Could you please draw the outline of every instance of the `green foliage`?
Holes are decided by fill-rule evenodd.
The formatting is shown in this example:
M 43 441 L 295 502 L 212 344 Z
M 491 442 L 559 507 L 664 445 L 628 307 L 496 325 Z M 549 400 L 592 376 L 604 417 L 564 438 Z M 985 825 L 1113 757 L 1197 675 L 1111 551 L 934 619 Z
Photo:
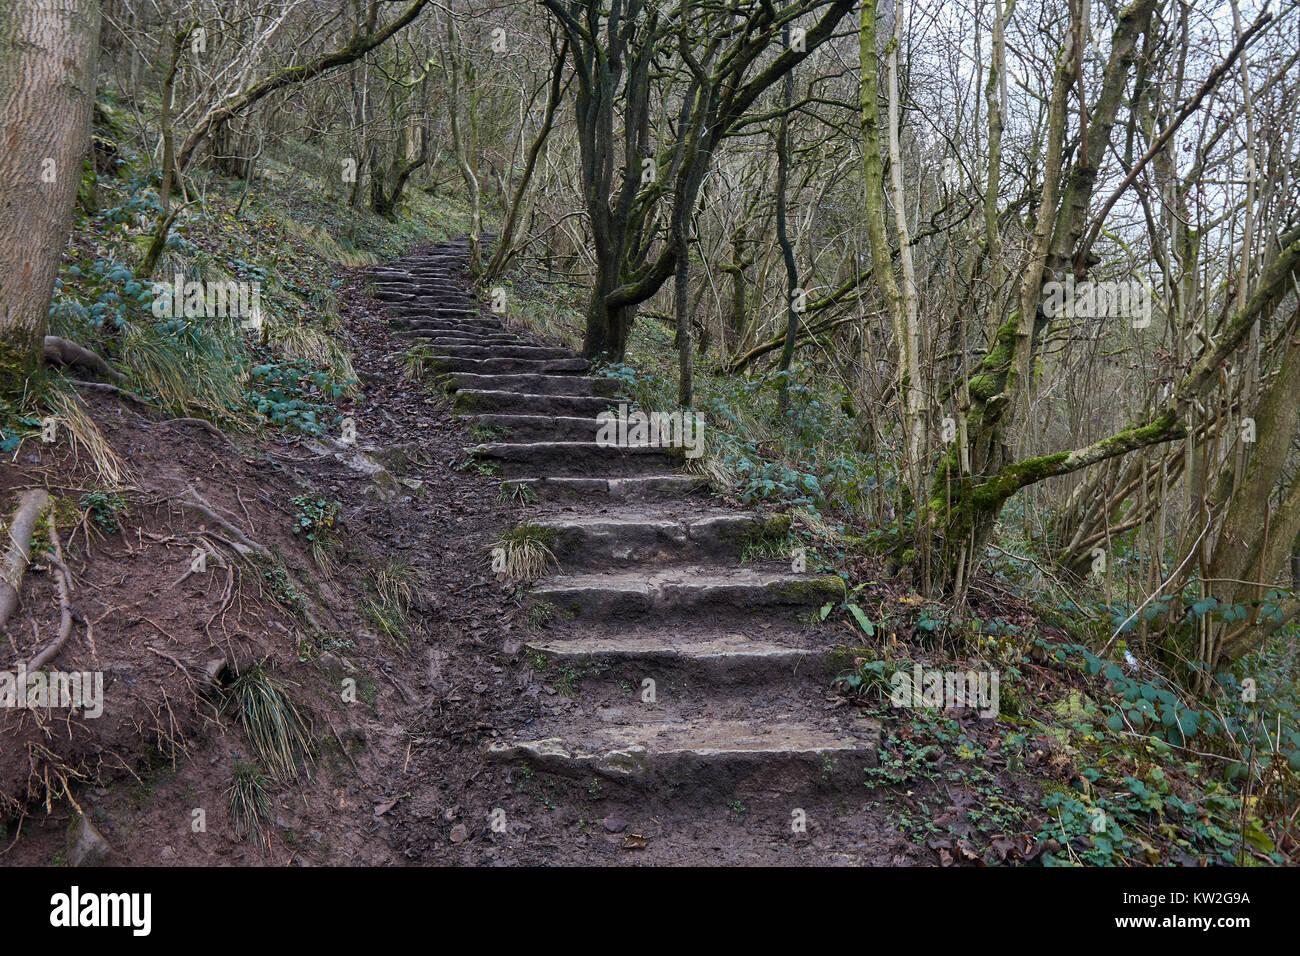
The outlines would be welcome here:
M 868 703 L 889 702 L 892 692 L 892 675 L 901 669 L 911 668 L 910 662 L 904 661 L 876 660 L 866 656 L 857 658 L 853 669 L 843 673 L 836 679 L 837 688 Z
M 301 534 L 309 541 L 315 541 L 319 536 L 332 534 L 341 511 L 341 504 L 336 500 L 329 500 L 304 494 L 292 497 L 291 502 L 298 508 L 292 531 L 296 535 Z
M 244 397 L 248 404 L 272 423 L 286 429 L 319 436 L 336 423 L 341 419 L 329 403 L 335 401 L 355 383 L 335 380 L 328 372 L 313 368 L 305 363 L 289 361 L 268 361 L 253 366 L 249 373 L 249 388 Z
M 91 521 L 104 533 L 115 534 L 121 530 L 120 518 L 128 511 L 125 499 L 118 495 L 96 491 L 88 493 L 81 498 L 79 504 L 81 511 L 89 513 Z
M 41 424 L 40 414 L 35 407 L 34 396 L 29 394 L 25 400 L 12 401 L 0 395 L 0 455 L 11 456 L 26 438 L 39 435 Z

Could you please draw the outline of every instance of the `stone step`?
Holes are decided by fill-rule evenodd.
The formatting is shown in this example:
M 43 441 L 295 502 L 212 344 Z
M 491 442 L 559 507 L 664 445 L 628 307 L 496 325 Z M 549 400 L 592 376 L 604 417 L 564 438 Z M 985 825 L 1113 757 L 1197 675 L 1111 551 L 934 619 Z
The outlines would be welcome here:
M 445 294 L 465 298 L 472 298 L 464 283 L 450 278 L 422 277 L 400 276 L 373 276 L 368 281 L 374 284 L 376 288 L 384 291 L 405 292 L 424 295 Z
M 470 426 L 491 430 L 496 436 L 491 440 L 501 442 L 573 441 L 591 442 L 595 440 L 602 423 L 596 418 L 566 416 L 486 414 L 465 416 Z
M 455 394 L 454 405 L 455 412 L 463 414 L 486 413 L 507 413 L 541 415 L 556 415 L 580 417 L 593 417 L 612 406 L 611 398 L 592 396 L 571 396 L 535 394 L 498 390 L 481 390 L 463 389 Z
M 463 332 L 431 336 L 433 344 L 451 347 L 463 345 L 472 345 L 489 346 L 502 345 L 509 346 L 513 345 L 526 344 L 526 340 L 517 335 L 507 332 Z
M 389 312 L 391 316 L 413 319 L 428 317 L 448 318 L 466 321 L 494 321 L 501 325 L 495 318 L 488 318 L 471 302 L 454 300 L 442 297 L 429 297 L 421 300 L 389 304 Z
M 876 721 L 859 720 L 839 732 L 818 726 L 790 713 L 753 721 L 704 718 L 592 727 L 569 735 L 545 738 L 492 741 L 485 751 L 490 760 L 525 761 L 541 770 L 566 776 L 596 776 L 634 786 L 680 787 L 695 793 L 731 792 L 738 787 L 783 790 L 815 789 L 818 784 L 862 788 L 865 770 L 876 765 L 880 728 Z
M 677 500 L 707 487 L 706 479 L 680 473 L 662 474 L 606 478 L 576 477 L 552 477 L 512 479 L 502 482 L 502 490 L 509 492 L 516 488 L 522 489 L 540 501 L 564 502 L 593 500 L 643 502 Z
M 790 520 L 780 515 L 769 516 L 732 512 L 720 512 L 694 517 L 575 515 L 539 519 L 535 523 L 556 532 L 554 540 L 549 546 L 564 570 L 655 564 L 739 556 L 748 542 L 769 534 L 784 535 Z
M 458 292 L 443 292 L 424 290 L 410 298 L 388 303 L 390 310 L 399 314 L 417 314 L 424 311 L 476 315 L 480 314 L 479 302 Z
M 638 446 L 625 448 L 603 447 L 593 442 L 542 442 L 522 443 L 492 442 L 467 450 L 476 462 L 495 465 L 498 474 L 507 478 L 526 476 L 584 476 L 594 473 L 609 476 L 635 475 L 661 471 L 672 466 L 675 462 L 670 450 L 654 446 Z
M 507 374 L 543 374 L 548 375 L 581 374 L 589 370 L 589 362 L 580 358 L 546 359 L 542 360 L 509 358 L 473 359 L 431 354 L 426 356 L 426 364 L 443 373 L 458 372 L 486 375 Z M 594 429 L 596 419 L 592 419 Z
M 504 333 L 445 333 L 434 330 L 400 329 L 393 331 L 394 336 L 410 339 L 416 339 L 437 349 L 470 346 L 492 349 L 499 347 L 517 347 L 525 344 L 525 340 L 517 336 Z
M 376 273 L 369 276 L 367 281 L 374 282 L 379 288 L 400 291 L 432 290 L 453 291 L 462 294 L 466 292 L 468 284 L 463 276 L 444 271 L 422 271 L 414 270 L 403 274 Z
M 552 604 L 561 611 L 579 616 L 628 617 L 694 612 L 703 609 L 809 608 L 844 597 L 844 586 L 838 577 L 755 570 L 747 567 L 673 566 L 636 571 L 624 570 L 554 575 L 537 582 L 529 593 L 538 602 Z
M 662 683 L 681 674 L 696 682 L 736 684 L 797 679 L 829 680 L 835 654 L 829 647 L 805 647 L 762 640 L 738 633 L 682 639 L 673 631 L 658 630 L 635 633 L 542 639 L 527 642 L 526 647 L 532 653 L 543 655 L 562 670 L 599 673 L 601 680 L 624 680 L 637 687 L 648 676 Z
M 435 354 L 458 358 L 488 359 L 497 358 L 518 358 L 538 360 L 563 359 L 573 358 L 572 352 L 559 348 L 530 345 L 496 346 L 475 345 L 451 346 L 437 349 Z
M 389 323 L 391 335 L 407 340 L 416 340 L 412 347 L 422 347 L 436 350 L 439 346 L 433 343 L 453 338 L 461 343 L 467 340 L 485 342 L 488 346 L 515 345 L 524 340 L 496 341 L 490 340 L 501 336 L 505 333 L 452 329 L 430 325 L 412 327 L 402 324 Z
M 450 389 L 457 390 L 465 389 L 477 391 L 503 391 L 537 395 L 590 396 L 615 397 L 621 384 L 617 379 L 575 375 L 554 375 L 523 373 L 489 375 L 459 372 L 446 374 L 445 380 Z
M 397 314 L 418 314 L 422 312 L 446 312 L 458 314 L 466 313 L 476 316 L 481 314 L 480 303 L 458 291 L 422 290 L 411 298 L 387 303 L 389 310 Z
M 470 335 L 485 334 L 509 334 L 499 325 L 473 324 L 460 320 L 430 317 L 422 318 L 408 318 L 390 317 L 387 321 L 391 327 L 415 331 L 439 331 L 449 333 L 466 333 Z
M 411 323 L 432 322 L 457 323 L 476 330 L 489 329 L 500 331 L 506 330 L 502 323 L 484 317 L 481 313 L 457 309 L 420 307 L 407 309 L 403 308 L 389 310 L 387 317 L 388 321 L 398 323 Z

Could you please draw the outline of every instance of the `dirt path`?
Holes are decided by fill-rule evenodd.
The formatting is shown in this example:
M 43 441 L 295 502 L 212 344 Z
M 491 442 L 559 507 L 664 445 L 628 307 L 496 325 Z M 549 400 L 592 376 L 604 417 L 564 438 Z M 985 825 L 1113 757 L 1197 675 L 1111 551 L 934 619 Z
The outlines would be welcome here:
M 469 450 L 474 470 L 500 479 L 501 499 L 516 502 L 517 520 L 548 545 L 558 562 L 545 577 L 517 589 L 518 609 L 500 647 L 510 663 L 499 693 L 518 694 L 513 707 L 479 724 L 481 765 L 430 831 L 403 810 L 394 811 L 394 828 L 409 840 L 405 855 L 432 860 L 524 862 L 899 862 L 915 848 L 887 829 L 871 802 L 862 771 L 875 763 L 880 726 L 826 702 L 832 652 L 804 622 L 819 605 L 842 594 L 839 581 L 791 571 L 791 560 L 740 561 L 746 548 L 786 534 L 781 518 L 719 507 L 681 466 L 682 451 L 644 443 L 608 448 L 597 442 L 600 412 L 620 405 L 616 381 L 591 376 L 585 361 L 561 349 L 540 346 L 477 310 L 463 290 L 465 248 L 452 242 L 371 270 L 366 279 L 389 309 L 400 340 L 427 345 L 425 361 L 454 395 L 454 411 L 486 441 Z M 415 761 L 437 775 L 438 748 L 417 746 Z M 490 554 L 480 538 L 479 549 L 462 551 L 463 561 L 486 570 Z M 426 723 L 413 736 L 425 744 L 437 729 Z M 405 810 L 422 804 L 419 785 Z

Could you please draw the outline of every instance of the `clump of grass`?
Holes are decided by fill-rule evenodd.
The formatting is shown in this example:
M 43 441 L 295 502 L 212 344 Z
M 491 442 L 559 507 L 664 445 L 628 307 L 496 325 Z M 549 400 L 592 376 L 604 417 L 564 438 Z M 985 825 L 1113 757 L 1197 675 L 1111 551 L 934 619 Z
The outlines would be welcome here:
M 122 356 L 141 392 L 155 396 L 162 406 L 179 415 L 196 415 L 223 420 L 237 420 L 247 414 L 243 399 L 245 368 L 244 355 L 232 329 L 204 328 L 190 320 L 170 320 L 151 324 L 129 326 L 122 337 Z
M 333 538 L 321 535 L 314 538 L 312 542 L 312 554 L 315 562 L 325 578 L 333 578 L 338 569 L 339 563 L 338 552 L 338 544 Z
M 267 342 L 283 357 L 325 369 L 333 380 L 348 383 L 356 382 L 356 373 L 349 355 L 336 339 L 313 327 L 289 322 L 281 323 L 277 322 L 270 325 L 267 332 Z
M 374 253 L 358 248 L 345 238 L 336 238 L 325 226 L 299 222 L 291 217 L 285 217 L 284 224 L 288 233 L 302 242 L 306 249 L 317 257 L 353 267 L 373 264 L 379 260 Z
M 507 581 L 528 581 L 544 575 L 551 564 L 559 564 L 550 548 L 555 538 L 555 530 L 530 522 L 524 522 L 501 535 L 492 545 L 490 554 L 494 570 Z
M 271 818 L 270 782 L 265 774 L 254 765 L 238 763 L 234 767 L 232 785 L 227 793 L 232 823 L 237 837 L 242 840 L 251 836 L 263 842 L 269 842 L 267 835 L 267 826 Z
M 531 606 L 526 613 L 526 618 L 530 627 L 539 628 L 547 624 L 554 615 L 556 611 L 555 605 L 549 602 L 540 602 Z
M 414 569 L 407 563 L 394 560 L 374 572 L 375 589 L 384 603 L 398 607 L 404 613 L 408 610 L 415 597 L 416 579 Z
M 815 509 L 803 506 L 799 506 L 792 509 L 790 513 L 791 517 L 801 525 L 809 530 L 814 537 L 828 542 L 835 543 L 841 540 L 842 535 L 828 519 Z
M 410 348 L 402 354 L 399 361 L 403 378 L 409 381 L 421 381 L 427 377 L 431 367 L 430 360 L 433 352 L 426 346 Z
M 740 559 L 742 563 L 767 559 L 788 559 L 796 542 L 790 533 L 791 521 L 783 515 L 774 515 L 766 518 L 741 539 L 741 552 Z
M 70 392 L 60 388 L 50 389 L 46 401 L 60 432 L 66 433 L 74 455 L 78 459 L 82 453 L 87 455 L 100 484 L 109 489 L 115 489 L 127 486 L 133 477 L 128 465 L 111 447 L 79 399 Z
M 255 753 L 276 779 L 291 780 L 299 775 L 299 764 L 309 762 L 312 750 L 309 731 L 304 720 L 286 693 L 281 682 L 269 675 L 264 664 L 260 663 L 247 669 L 235 679 L 231 692 L 235 701 L 238 717 Z
M 538 497 L 530 486 L 517 482 L 502 482 L 499 487 L 498 500 L 503 503 L 510 503 L 527 506 L 537 502 Z
M 366 603 L 365 614 L 386 639 L 399 645 L 404 648 L 409 647 L 409 639 L 405 633 L 406 617 L 396 608 L 371 600 Z
M 391 561 L 386 565 L 375 570 L 372 574 L 377 600 L 368 600 L 365 612 L 369 619 L 385 637 L 405 648 L 409 646 L 409 640 L 405 632 L 408 622 L 408 613 L 415 596 L 416 580 L 414 570 L 410 565 L 400 561 Z
M 739 480 L 738 474 L 725 457 L 706 441 L 702 454 L 696 457 L 688 457 L 684 459 L 684 469 L 687 474 L 706 479 L 716 492 L 725 493 L 734 489 Z

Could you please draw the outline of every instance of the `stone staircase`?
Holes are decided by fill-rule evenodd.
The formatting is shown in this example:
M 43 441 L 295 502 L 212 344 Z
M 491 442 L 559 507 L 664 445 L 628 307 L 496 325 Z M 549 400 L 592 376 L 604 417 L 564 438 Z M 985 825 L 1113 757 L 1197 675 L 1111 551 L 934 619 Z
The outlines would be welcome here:
M 454 395 L 454 411 L 493 437 L 467 453 L 531 503 L 528 520 L 546 529 L 559 567 L 533 584 L 527 593 L 538 623 L 524 666 L 538 666 L 538 681 L 568 683 L 567 693 L 539 694 L 541 713 L 529 726 L 490 742 L 486 755 L 493 760 L 526 762 L 541 771 L 686 794 L 791 793 L 813 789 L 862 792 L 864 768 L 875 764 L 879 725 L 826 706 L 825 695 L 834 661 L 824 635 L 806 623 L 819 606 L 843 595 L 838 579 L 793 572 L 788 560 L 740 562 L 746 546 L 783 524 L 771 515 L 721 508 L 701 490 L 702 480 L 683 471 L 680 452 L 658 447 L 603 448 L 596 443 L 597 414 L 620 401 L 618 382 L 592 374 L 587 362 L 565 350 L 535 345 L 480 309 L 468 290 L 467 243 L 460 239 L 373 269 L 368 273 L 378 299 L 388 304 L 397 336 L 424 347 L 426 363 Z

